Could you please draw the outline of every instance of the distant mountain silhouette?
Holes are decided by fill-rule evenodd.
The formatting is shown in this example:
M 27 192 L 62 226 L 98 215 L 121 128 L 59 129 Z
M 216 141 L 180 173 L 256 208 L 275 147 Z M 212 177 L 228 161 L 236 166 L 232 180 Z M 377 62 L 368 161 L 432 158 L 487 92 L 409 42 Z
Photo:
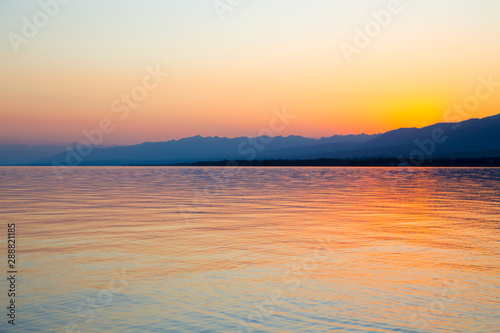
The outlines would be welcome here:
M 338 135 L 326 138 L 316 139 L 307 138 L 300 136 L 290 136 L 286 137 L 280 136 L 272 138 L 264 136 L 255 138 L 241 137 L 235 138 L 205 137 L 197 136 L 176 140 L 152 143 L 148 142 L 137 145 L 105 148 L 94 148 L 89 156 L 80 156 L 83 160 L 77 164 L 114 165 L 144 163 L 168 163 L 191 162 L 202 160 L 210 160 L 231 159 L 247 157 L 259 158 L 264 153 L 285 149 L 307 147 L 326 143 L 337 144 L 345 143 L 354 144 L 360 144 L 376 137 L 377 135 L 360 134 L 343 136 Z M 55 162 L 63 164 L 67 163 L 68 153 L 64 152 L 47 158 L 35 160 L 30 164 L 51 164 Z
M 422 155 L 426 158 L 456 158 L 479 157 L 500 156 L 500 114 L 482 119 L 472 119 L 457 123 L 440 123 L 422 128 L 403 128 L 387 132 L 367 142 L 349 147 L 337 144 L 328 144 L 312 147 L 303 147 L 292 150 L 284 150 L 275 152 L 263 157 L 270 158 L 304 159 L 327 158 L 373 158 L 377 157 L 389 158 L 402 156 L 407 159 L 412 156 L 416 158 Z M 433 133 L 442 133 L 437 141 L 433 138 Z
M 53 145 L 26 145 L 22 144 L 0 145 L 0 165 L 17 165 L 30 164 L 38 160 L 42 160 L 45 158 L 49 158 L 59 153 L 66 152 L 68 146 L 73 148 L 77 147 L 77 142 L 65 146 Z
M 0 145 L 0 165 L 9 165 L 24 164 L 32 162 L 36 160 L 49 157 L 61 152 L 65 151 L 65 146 L 34 146 L 18 144 L 13 144 L 11 145 Z
M 121 165 L 125 164 L 142 165 L 187 163 L 201 161 L 287 159 L 293 160 L 308 159 L 400 158 L 418 160 L 422 159 L 496 157 L 500 156 L 500 114 L 482 119 L 472 119 L 458 123 L 440 123 L 422 128 L 401 128 L 378 135 L 352 135 L 313 139 L 299 136 L 277 137 L 272 138 L 263 136 L 255 138 L 241 137 L 236 138 L 204 137 L 198 136 L 164 142 L 148 142 L 138 145 L 103 148 L 94 148 L 89 156 L 79 156 L 80 160 L 75 163 L 75 159 L 70 157 L 68 151 L 27 161 L 26 156 L 13 158 L 9 157 L 14 154 L 12 148 L 9 156 L 1 156 L 0 163 L 5 164 L 10 160 L 10 164 L 23 164 L 50 165 L 56 162 L 62 164 L 68 162 L 78 165 Z M 0 154 L 4 154 L 5 148 L 0 145 Z

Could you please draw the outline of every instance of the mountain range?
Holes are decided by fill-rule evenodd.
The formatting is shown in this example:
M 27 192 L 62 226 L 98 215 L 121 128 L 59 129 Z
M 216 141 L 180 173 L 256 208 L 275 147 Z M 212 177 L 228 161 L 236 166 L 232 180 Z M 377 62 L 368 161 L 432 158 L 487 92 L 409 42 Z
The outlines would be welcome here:
M 386 157 L 416 160 L 428 158 L 457 158 L 496 157 L 500 156 L 500 114 L 482 119 L 472 119 L 457 123 L 440 123 L 422 128 L 400 128 L 382 134 L 338 135 L 316 139 L 299 136 L 255 137 L 256 138 L 242 137 L 233 138 L 196 136 L 182 139 L 163 142 L 146 142 L 139 145 L 107 147 L 94 147 L 84 152 L 76 149 L 77 145 L 61 146 L 41 146 L 7 145 L 0 146 L 0 165 L 51 165 L 55 163 L 66 165 L 122 165 L 127 164 L 140 165 L 171 164 L 204 161 L 234 160 L 297 159 L 338 158 L 342 159 Z

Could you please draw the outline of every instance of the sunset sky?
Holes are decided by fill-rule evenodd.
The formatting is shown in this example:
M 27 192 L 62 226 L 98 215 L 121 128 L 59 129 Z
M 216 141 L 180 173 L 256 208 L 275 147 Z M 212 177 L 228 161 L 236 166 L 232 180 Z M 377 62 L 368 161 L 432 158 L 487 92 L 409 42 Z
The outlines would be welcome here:
M 295 117 L 279 135 L 328 136 L 339 134 L 378 133 L 401 127 L 420 127 L 443 121 L 447 110 L 475 93 L 480 82 L 477 77 L 492 77 L 500 83 L 500 0 L 401 0 L 398 13 L 391 14 L 390 22 L 371 38 L 371 42 L 348 61 L 341 50 L 342 43 L 354 44 L 357 29 L 374 22 L 372 11 L 389 10 L 391 0 L 246 0 L 233 7 L 224 4 L 239 1 L 187 0 L 73 0 L 61 5 L 55 0 L 0 0 L 0 144 L 65 144 L 82 140 L 82 131 L 96 129 L 103 118 L 111 119 L 116 128 L 105 136 L 104 145 L 133 144 L 148 141 L 163 141 L 196 135 L 209 136 L 255 136 L 273 119 L 273 109 L 286 107 Z M 158 68 L 170 74 L 158 84 L 152 79 L 146 81 L 155 86 L 126 118 L 113 110 L 124 105 L 120 98 L 142 85 L 149 68 Z M 500 86 L 469 117 L 480 118 L 500 113 Z M 35 20 L 41 25 L 35 33 L 25 26 Z M 44 2 L 52 11 L 52 18 L 42 10 Z

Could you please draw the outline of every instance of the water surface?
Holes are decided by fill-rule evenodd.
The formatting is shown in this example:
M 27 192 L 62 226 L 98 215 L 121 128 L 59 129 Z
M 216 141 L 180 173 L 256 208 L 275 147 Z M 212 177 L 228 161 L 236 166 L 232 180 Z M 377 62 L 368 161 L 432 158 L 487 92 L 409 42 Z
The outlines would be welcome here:
M 500 168 L 292 168 L 78 167 L 59 180 L 51 167 L 0 167 L 0 210 L 2 223 L 16 223 L 18 244 L 18 307 L 16 331 L 24 332 L 500 332 Z M 0 326 L 0 332 L 9 328 L 4 319 Z M 2 304 L 7 304 L 6 293 L 2 292 Z

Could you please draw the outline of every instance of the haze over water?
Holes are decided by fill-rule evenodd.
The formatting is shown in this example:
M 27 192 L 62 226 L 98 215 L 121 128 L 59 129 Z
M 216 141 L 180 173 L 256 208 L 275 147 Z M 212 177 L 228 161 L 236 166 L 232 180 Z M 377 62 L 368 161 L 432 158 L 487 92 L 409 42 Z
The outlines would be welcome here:
M 22 332 L 209 332 L 500 332 L 500 168 L 266 168 L 142 167 L 77 167 L 60 182 L 50 167 L 0 167 L 0 212 L 4 223 L 16 223 L 18 259 L 18 314 L 16 330 Z

